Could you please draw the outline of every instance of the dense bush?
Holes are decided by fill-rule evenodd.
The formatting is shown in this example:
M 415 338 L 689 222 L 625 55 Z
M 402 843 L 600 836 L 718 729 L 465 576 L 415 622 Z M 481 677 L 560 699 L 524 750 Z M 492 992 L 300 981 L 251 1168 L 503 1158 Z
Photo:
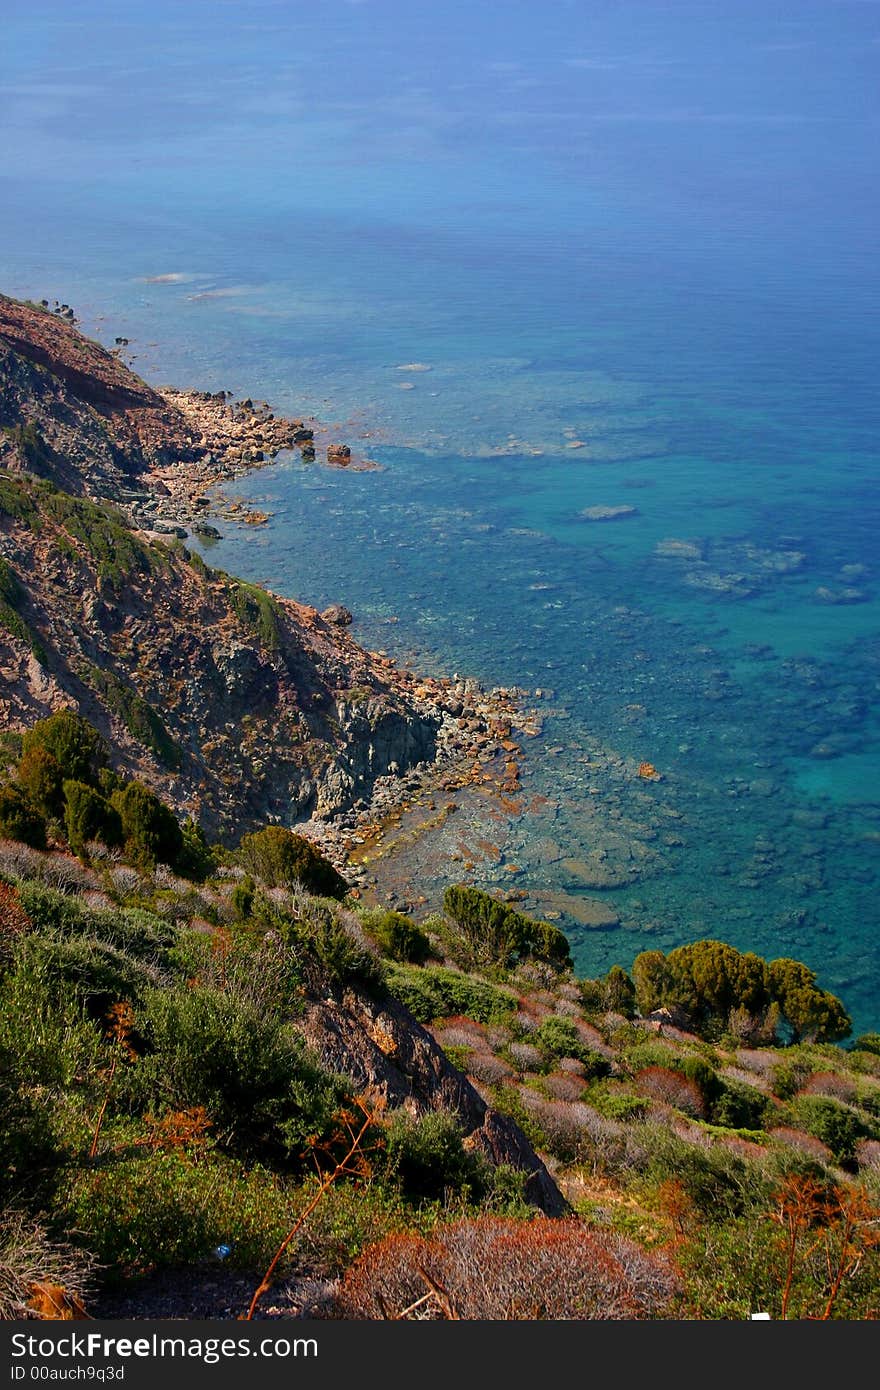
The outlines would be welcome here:
M 468 964 L 493 964 L 508 965 L 530 956 L 561 967 L 571 967 L 570 947 L 564 933 L 550 923 L 532 919 L 478 889 L 454 884 L 446 889 L 443 901 L 444 911 L 455 924 Z
M 361 919 L 364 927 L 377 943 L 384 954 L 399 962 L 420 965 L 430 956 L 430 943 L 427 933 L 410 918 L 398 912 L 388 910 L 375 909 L 362 912 Z
M 772 1110 L 772 1104 L 764 1094 L 755 1088 L 736 1081 L 725 1080 L 717 1094 L 711 1098 L 709 1117 L 714 1124 L 731 1128 L 757 1130 L 763 1128 Z
M 77 1239 L 110 1268 L 114 1282 L 164 1267 L 206 1263 L 221 1243 L 231 1246 L 231 1263 L 247 1268 L 266 1267 L 289 1225 L 290 1200 L 271 1173 L 258 1165 L 244 1169 L 237 1161 L 216 1153 L 157 1148 L 151 1151 L 121 1155 L 95 1169 L 70 1172 L 55 1205 L 65 1225 L 81 1233 Z
M 123 838 L 122 822 L 119 812 L 98 792 L 84 783 L 68 779 L 63 782 L 64 808 L 64 822 L 69 846 L 74 853 L 83 856 L 87 843 L 98 840 L 109 847 L 121 845 Z
M 249 873 L 269 887 L 291 888 L 298 884 L 315 894 L 335 898 L 344 898 L 348 887 L 341 875 L 311 841 L 280 826 L 272 825 L 242 838 L 238 851 L 238 861 Z
M 759 1167 L 723 1146 L 715 1144 L 700 1145 L 681 1139 L 670 1129 L 660 1124 L 645 1124 L 639 1169 L 643 1178 L 655 1183 L 666 1182 L 672 1174 L 701 1218 L 719 1222 L 737 1217 L 766 1202 L 770 1188 L 769 1180 Z
M 830 1098 L 818 1096 L 803 1095 L 797 1098 L 792 1108 L 796 1122 L 830 1149 L 839 1164 L 853 1165 L 858 1139 L 880 1137 L 880 1128 L 876 1132 L 855 1110 Z
M 133 1000 L 162 981 L 162 973 L 149 963 L 106 941 L 82 935 L 62 938 L 34 934 L 24 943 L 24 950 L 44 979 L 52 995 L 58 999 L 69 997 L 84 1006 L 93 1018 L 102 1019 L 113 1004 L 123 1000 Z
M 17 786 L 0 786 L 0 838 L 16 840 L 38 849 L 45 849 L 47 841 L 47 829 L 45 820 Z
M 296 912 L 281 922 L 281 938 L 293 945 L 305 945 L 312 960 L 318 962 L 332 981 L 337 983 L 356 982 L 374 990 L 383 986 L 385 981 L 385 964 L 361 937 L 353 918 L 348 922 L 341 919 L 339 906 L 332 900 L 311 899 L 301 904 Z M 255 904 L 256 920 L 260 920 L 260 905 Z
M 151 964 L 166 963 L 168 949 L 176 940 L 176 930 L 154 913 L 138 908 L 90 908 L 77 897 L 35 882 L 25 882 L 20 885 L 19 894 L 22 905 L 35 927 L 48 934 L 90 937 L 105 941 Z
M 485 982 L 443 967 L 427 967 L 419 969 L 395 965 L 389 972 L 388 979 L 389 988 L 410 1010 L 420 1022 L 427 1023 L 436 1018 L 462 1014 L 484 1024 L 509 1019 L 516 1009 L 517 1000 L 515 995 Z
M 533 1041 L 542 1054 L 545 1065 L 552 1065 L 556 1059 L 573 1058 L 581 1062 L 587 1077 L 598 1078 L 608 1075 L 609 1065 L 605 1058 L 588 1047 L 583 1041 L 575 1025 L 570 1019 L 555 1015 L 545 1018 L 533 1036 Z
M 461 1130 L 454 1117 L 445 1111 L 435 1111 L 417 1118 L 404 1111 L 399 1111 L 391 1117 L 386 1136 L 386 1154 L 389 1171 L 399 1179 L 407 1193 L 420 1198 L 439 1199 L 452 1192 L 463 1193 L 475 1198 L 480 1197 L 488 1185 L 487 1164 L 483 1157 L 465 1149 Z
M 179 823 L 171 810 L 149 789 L 137 781 L 131 781 L 121 790 L 113 794 L 110 802 L 120 817 L 126 853 L 135 862 L 148 866 L 158 863 L 174 866 L 183 848 L 183 835 Z
M 97 786 L 99 771 L 107 765 L 109 751 L 105 740 L 89 722 L 70 710 L 64 709 L 38 722 L 23 734 L 22 746 L 24 759 L 38 748 L 50 754 L 61 768 L 63 779 L 70 779 Z
M 178 1108 L 203 1106 L 220 1141 L 234 1153 L 260 1153 L 292 1161 L 298 1159 L 310 1138 L 323 1133 L 348 1091 L 345 1083 L 323 1071 L 297 1034 L 280 1014 L 267 1015 L 247 1001 L 219 990 L 197 986 L 190 989 L 153 990 L 138 1013 L 138 1026 L 148 1053 L 131 1073 L 132 1098 L 147 1108 L 172 1104 Z

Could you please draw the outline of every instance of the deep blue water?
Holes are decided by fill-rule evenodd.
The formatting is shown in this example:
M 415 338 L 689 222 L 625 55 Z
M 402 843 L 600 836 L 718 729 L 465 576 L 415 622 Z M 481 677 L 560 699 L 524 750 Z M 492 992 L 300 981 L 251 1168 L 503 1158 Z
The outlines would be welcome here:
M 880 813 L 878 510 L 877 66 L 880 55 L 880 5 L 853 0 L 499 3 L 152 3 L 3 5 L 0 287 L 13 294 L 72 302 L 87 332 L 130 337 L 133 366 L 150 380 L 267 396 L 277 409 L 317 414 L 384 470 L 352 475 L 284 461 L 239 485 L 274 514 L 265 531 L 227 535 L 211 559 L 316 605 L 342 599 L 356 611 L 358 637 L 426 667 L 544 690 L 545 735 L 531 746 L 525 786 L 548 806 L 506 826 L 506 849 L 535 890 L 614 902 L 622 926 L 590 931 L 562 910 L 584 972 L 704 934 L 807 961 L 848 1002 L 858 1028 L 880 1027 L 877 884 Z M 623 886 L 584 890 L 572 862 L 599 856 Z M 636 509 L 614 522 L 581 519 L 595 505 Z M 644 758 L 664 772 L 655 785 L 634 776 Z M 502 872 L 484 865 L 476 880 L 492 884 Z

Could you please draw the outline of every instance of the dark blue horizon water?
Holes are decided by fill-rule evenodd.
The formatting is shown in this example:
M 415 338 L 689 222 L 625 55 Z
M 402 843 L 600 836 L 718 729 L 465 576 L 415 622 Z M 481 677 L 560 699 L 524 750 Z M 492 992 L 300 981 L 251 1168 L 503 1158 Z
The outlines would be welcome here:
M 880 616 L 877 473 L 879 301 L 876 257 L 879 5 L 850 0 L 536 3 L 405 5 L 400 0 L 81 4 L 42 3 L 3 16 L 0 289 L 73 303 L 86 332 L 131 338 L 132 366 L 149 380 L 264 396 L 279 410 L 317 414 L 383 470 L 351 475 L 284 460 L 236 485 L 273 514 L 267 529 L 225 535 L 211 561 L 319 606 L 341 599 L 356 611 L 356 636 L 427 668 L 544 690 L 545 733 L 529 747 L 525 791 L 543 807 L 505 825 L 505 854 L 568 930 L 584 974 L 703 934 L 807 961 L 851 1009 L 856 1029 L 880 1028 L 877 882 L 880 839 Z M 619 928 L 592 930 L 566 910 L 587 898 L 615 906 Z M 616 521 L 585 521 L 580 512 L 597 506 L 634 508 Z M 584 864 L 603 865 L 615 888 L 586 887 Z M 664 781 L 646 785 L 634 773 L 642 759 L 657 765 Z M 484 864 L 474 881 L 504 882 L 505 870 Z

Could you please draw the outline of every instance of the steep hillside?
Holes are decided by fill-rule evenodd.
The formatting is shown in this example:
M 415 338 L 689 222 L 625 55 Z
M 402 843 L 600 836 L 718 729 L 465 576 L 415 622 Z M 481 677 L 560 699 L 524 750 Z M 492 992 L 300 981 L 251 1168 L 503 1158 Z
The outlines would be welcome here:
M 0 718 L 5 731 L 19 731 L 59 707 L 71 706 L 93 721 L 109 739 L 119 765 L 160 788 L 178 809 L 198 816 L 211 834 L 238 833 L 258 823 L 330 816 L 368 802 L 379 779 L 398 776 L 417 765 L 461 757 L 476 740 L 483 755 L 509 733 L 512 711 L 503 700 L 489 700 L 396 671 L 392 661 L 361 649 L 346 632 L 344 610 L 330 610 L 326 616 L 210 569 L 173 536 L 134 528 L 131 512 L 96 499 L 108 495 L 130 500 L 135 479 L 143 497 L 156 482 L 148 470 L 163 465 L 166 476 L 185 463 L 185 453 L 207 455 L 183 416 L 108 353 L 53 314 L 0 298 L 0 413 L 5 448 L 0 453 Z
M 151 466 L 183 455 L 196 444 L 183 416 L 137 376 L 115 355 L 85 337 L 66 319 L 35 306 L 0 297 L 0 466 L 31 469 L 73 493 L 111 496 L 133 483 Z

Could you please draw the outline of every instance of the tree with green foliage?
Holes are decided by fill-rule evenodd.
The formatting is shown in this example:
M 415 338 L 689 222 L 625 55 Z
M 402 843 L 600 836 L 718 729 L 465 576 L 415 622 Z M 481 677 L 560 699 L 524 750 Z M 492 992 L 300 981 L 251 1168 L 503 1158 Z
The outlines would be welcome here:
M 85 783 L 67 779 L 63 784 L 65 829 L 71 850 L 82 857 L 88 842 L 96 840 L 110 847 L 121 845 L 123 840 L 122 822 L 118 811 L 99 793 Z
M 661 1007 L 682 1009 L 699 1030 L 713 1032 L 726 1027 L 731 1019 L 737 1018 L 740 1032 L 743 1016 L 766 1026 L 776 1011 L 791 1030 L 793 1040 L 836 1041 L 850 1033 L 851 1021 L 839 999 L 816 986 L 816 974 L 800 962 L 783 958 L 769 963 L 753 953 L 741 953 L 725 943 L 712 940 L 702 940 L 677 948 L 666 955 L 659 951 L 642 952 L 632 964 L 637 1006 L 644 1016 Z
M 158 863 L 175 866 L 183 846 L 183 835 L 179 823 L 171 810 L 147 787 L 136 781 L 130 781 L 122 790 L 112 794 L 111 803 L 120 816 L 126 852 L 137 862 L 147 865 Z
M 845 1037 L 851 1032 L 851 1019 L 838 997 L 816 987 L 816 974 L 801 962 L 787 958 L 779 958 L 770 962 L 768 968 L 770 989 L 792 1031 L 795 1041 L 833 1042 Z
M 638 1010 L 645 1016 L 663 1006 L 669 1006 L 670 1002 L 678 1003 L 678 999 L 670 1000 L 674 986 L 671 972 L 667 966 L 667 960 L 663 952 L 656 949 L 642 952 L 635 958 L 632 969 L 632 974 Z
M 38 722 L 22 736 L 23 758 L 38 748 L 53 756 L 60 767 L 64 779 L 71 779 L 97 787 L 100 770 L 108 764 L 109 748 L 100 733 L 86 720 L 71 710 L 64 709 Z
M 12 785 L 0 787 L 0 838 L 4 838 L 19 841 L 38 849 L 45 849 L 47 842 L 46 822 L 41 814 L 34 808 L 21 789 Z
M 15 775 L 17 784 L 22 790 L 33 807 L 48 819 L 61 819 L 64 811 L 64 798 L 63 785 L 65 774 L 57 758 L 44 747 L 36 746 L 23 754 L 18 764 Z
M 311 841 L 281 826 L 272 825 L 241 838 L 237 854 L 238 861 L 249 873 L 269 887 L 291 888 L 299 884 L 314 894 L 340 899 L 348 892 L 348 885 L 332 864 Z
M 607 973 L 604 980 L 604 1001 L 608 1009 L 629 1018 L 634 1016 L 636 1004 L 636 990 L 632 979 L 619 965 L 613 965 Z

